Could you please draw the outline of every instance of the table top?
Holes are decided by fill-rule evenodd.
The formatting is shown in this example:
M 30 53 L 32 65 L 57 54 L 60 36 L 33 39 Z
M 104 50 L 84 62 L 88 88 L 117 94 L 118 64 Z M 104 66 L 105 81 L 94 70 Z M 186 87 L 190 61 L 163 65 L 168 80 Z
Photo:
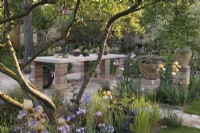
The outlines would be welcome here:
M 53 57 L 55 56 L 41 56 L 34 59 L 35 62 L 39 62 L 54 63 L 69 63 L 78 62 L 93 61 L 97 59 L 98 55 L 96 54 L 90 54 L 90 55 L 85 57 L 81 55 L 79 56 L 75 56 L 71 55 L 67 58 L 62 58 L 61 56 L 58 58 Z M 124 58 L 127 56 L 123 54 L 106 54 L 108 55 L 103 55 L 102 59 L 109 59 Z

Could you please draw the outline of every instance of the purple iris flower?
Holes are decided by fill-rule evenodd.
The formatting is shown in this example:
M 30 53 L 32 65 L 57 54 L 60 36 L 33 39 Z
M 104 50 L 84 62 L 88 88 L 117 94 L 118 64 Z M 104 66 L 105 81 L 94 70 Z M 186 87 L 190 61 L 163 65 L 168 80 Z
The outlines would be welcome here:
M 31 119 L 29 122 L 30 127 L 36 126 L 35 125 L 37 121 L 35 119 Z
M 77 116 L 78 115 L 87 113 L 86 112 L 86 110 L 85 109 L 81 109 L 79 106 L 78 111 L 76 111 Z
M 88 103 L 91 99 L 90 95 L 88 94 L 84 96 L 82 101 L 84 104 Z
M 68 115 L 67 119 L 65 120 L 67 121 L 71 121 L 72 117 Z
M 102 116 L 102 112 L 100 111 L 99 111 L 95 113 L 97 116 Z
M 106 131 L 110 132 L 108 133 L 113 133 L 114 132 L 114 128 L 111 126 L 107 126 L 106 129 Z
M 101 123 L 99 124 L 98 125 L 99 128 L 104 128 L 105 126 L 105 124 L 103 123 Z
M 35 107 L 39 105 L 39 102 L 37 101 L 35 101 L 33 102 Z
M 67 125 L 63 125 L 59 127 L 59 131 L 61 131 L 61 133 L 68 133 L 69 132 L 69 128 L 71 128 Z
M 76 130 L 77 133 L 84 133 L 85 129 L 82 127 L 78 128 Z

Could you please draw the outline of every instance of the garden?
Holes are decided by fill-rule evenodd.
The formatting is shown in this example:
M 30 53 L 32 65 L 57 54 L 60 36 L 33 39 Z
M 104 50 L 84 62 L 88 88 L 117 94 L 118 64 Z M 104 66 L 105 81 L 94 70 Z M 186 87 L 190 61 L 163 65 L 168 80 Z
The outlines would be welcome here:
M 29 0 L 18 1 L 4 0 L 0 2 L 0 42 L 0 133 L 180 133 L 200 133 L 200 128 L 200 54 L 200 2 L 196 0 L 112 0 Z M 70 81 L 67 76 L 77 71 L 74 61 L 83 62 L 85 68 L 81 65 L 77 68 L 83 70 L 83 78 Z M 96 81 L 101 81 L 97 88 L 90 88 L 90 85 Z M 53 87 L 54 92 L 48 93 L 43 93 L 49 91 L 49 87 Z M 70 91 L 70 95 L 62 92 L 64 90 Z M 42 57 L 49 60 L 42 63 Z M 18 85 L 12 86 L 13 81 Z M 74 88 L 71 91 L 68 87 Z

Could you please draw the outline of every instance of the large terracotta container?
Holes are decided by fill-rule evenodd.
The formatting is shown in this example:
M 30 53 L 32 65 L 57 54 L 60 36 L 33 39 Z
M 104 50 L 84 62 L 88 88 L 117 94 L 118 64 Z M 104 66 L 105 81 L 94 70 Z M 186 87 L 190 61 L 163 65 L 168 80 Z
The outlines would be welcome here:
M 155 80 L 159 78 L 159 72 L 157 71 L 158 67 L 158 64 L 160 64 L 164 62 L 164 58 L 160 56 L 150 55 L 144 55 L 146 56 L 142 56 L 136 57 L 137 62 L 138 60 L 139 65 L 139 69 L 141 74 L 143 78 L 150 80 Z

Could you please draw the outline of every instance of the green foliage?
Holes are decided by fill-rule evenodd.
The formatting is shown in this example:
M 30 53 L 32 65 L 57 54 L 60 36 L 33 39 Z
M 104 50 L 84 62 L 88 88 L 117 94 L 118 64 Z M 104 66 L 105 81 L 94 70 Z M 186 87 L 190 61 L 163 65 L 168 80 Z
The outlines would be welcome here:
M 199 133 L 200 131 L 200 129 L 192 127 L 180 126 L 178 127 L 169 127 L 161 130 L 160 133 L 190 133 L 188 132 L 195 133 Z
M 50 96 L 52 100 L 56 107 L 57 108 L 58 108 L 63 105 L 64 97 L 64 95 L 59 92 L 53 91 L 55 92 L 51 92 L 49 96 L 49 98 Z
M 191 51 L 189 47 L 185 47 L 181 48 L 177 48 L 175 51 L 175 54 L 184 54 L 192 52 Z
M 166 84 L 165 85 L 161 85 L 156 91 L 157 91 L 157 99 L 161 100 L 159 101 L 161 102 L 165 102 L 176 105 L 184 105 L 188 102 L 192 100 L 194 95 L 193 94 L 195 93 L 195 89 L 193 87 L 192 89 L 180 87 L 176 88 L 169 86 L 171 85 Z
M 136 133 L 149 133 L 150 132 L 149 128 L 150 128 L 148 121 L 147 123 L 148 119 L 148 112 L 140 111 L 141 112 L 137 113 L 137 115 L 135 119 L 135 127 L 134 128 Z
M 192 114 L 200 115 L 200 99 L 197 99 L 193 101 L 192 102 L 187 104 L 185 107 L 184 112 Z
M 139 84 L 137 80 L 129 79 L 130 78 L 123 76 L 125 77 L 122 77 L 118 79 L 117 78 L 117 82 L 116 91 L 117 91 L 116 95 L 118 95 L 120 97 L 130 96 L 135 94 L 136 95 L 138 96 L 139 94 Z
M 171 1 L 164 3 L 160 3 L 153 6 L 153 8 L 151 7 L 146 8 L 143 13 L 143 23 L 145 27 L 145 28 L 148 32 L 146 36 L 147 40 L 155 42 L 161 50 L 169 54 L 171 54 L 177 47 L 181 47 L 186 46 L 190 47 L 192 51 L 199 51 L 199 39 L 200 33 L 199 35 L 200 18 L 195 16 L 200 13 L 199 12 L 199 1 L 191 1 L 187 0 L 183 2 L 181 1 Z
M 134 60 L 130 58 L 126 58 L 124 61 L 124 69 L 123 74 L 125 77 L 134 78 L 138 78 L 140 73 L 139 71 L 139 67 L 138 63 Z
M 1 117 L 3 116 L 0 116 L 0 132 L 3 133 L 9 133 L 9 131 L 11 131 L 15 128 L 16 124 L 14 121 L 14 118 L 11 116 L 3 117 L 5 116 Z M 1 110 L 0 112 L 1 114 Z
M 106 81 L 101 84 L 102 90 L 103 91 L 109 91 L 110 89 L 110 82 L 108 81 Z
M 149 101 L 145 101 L 145 99 L 141 97 L 141 98 L 134 101 L 134 111 L 138 112 L 136 114 L 135 120 L 132 127 L 136 133 L 148 133 L 155 130 L 156 126 L 157 127 L 160 120 L 159 108 L 158 107 L 156 104 Z

